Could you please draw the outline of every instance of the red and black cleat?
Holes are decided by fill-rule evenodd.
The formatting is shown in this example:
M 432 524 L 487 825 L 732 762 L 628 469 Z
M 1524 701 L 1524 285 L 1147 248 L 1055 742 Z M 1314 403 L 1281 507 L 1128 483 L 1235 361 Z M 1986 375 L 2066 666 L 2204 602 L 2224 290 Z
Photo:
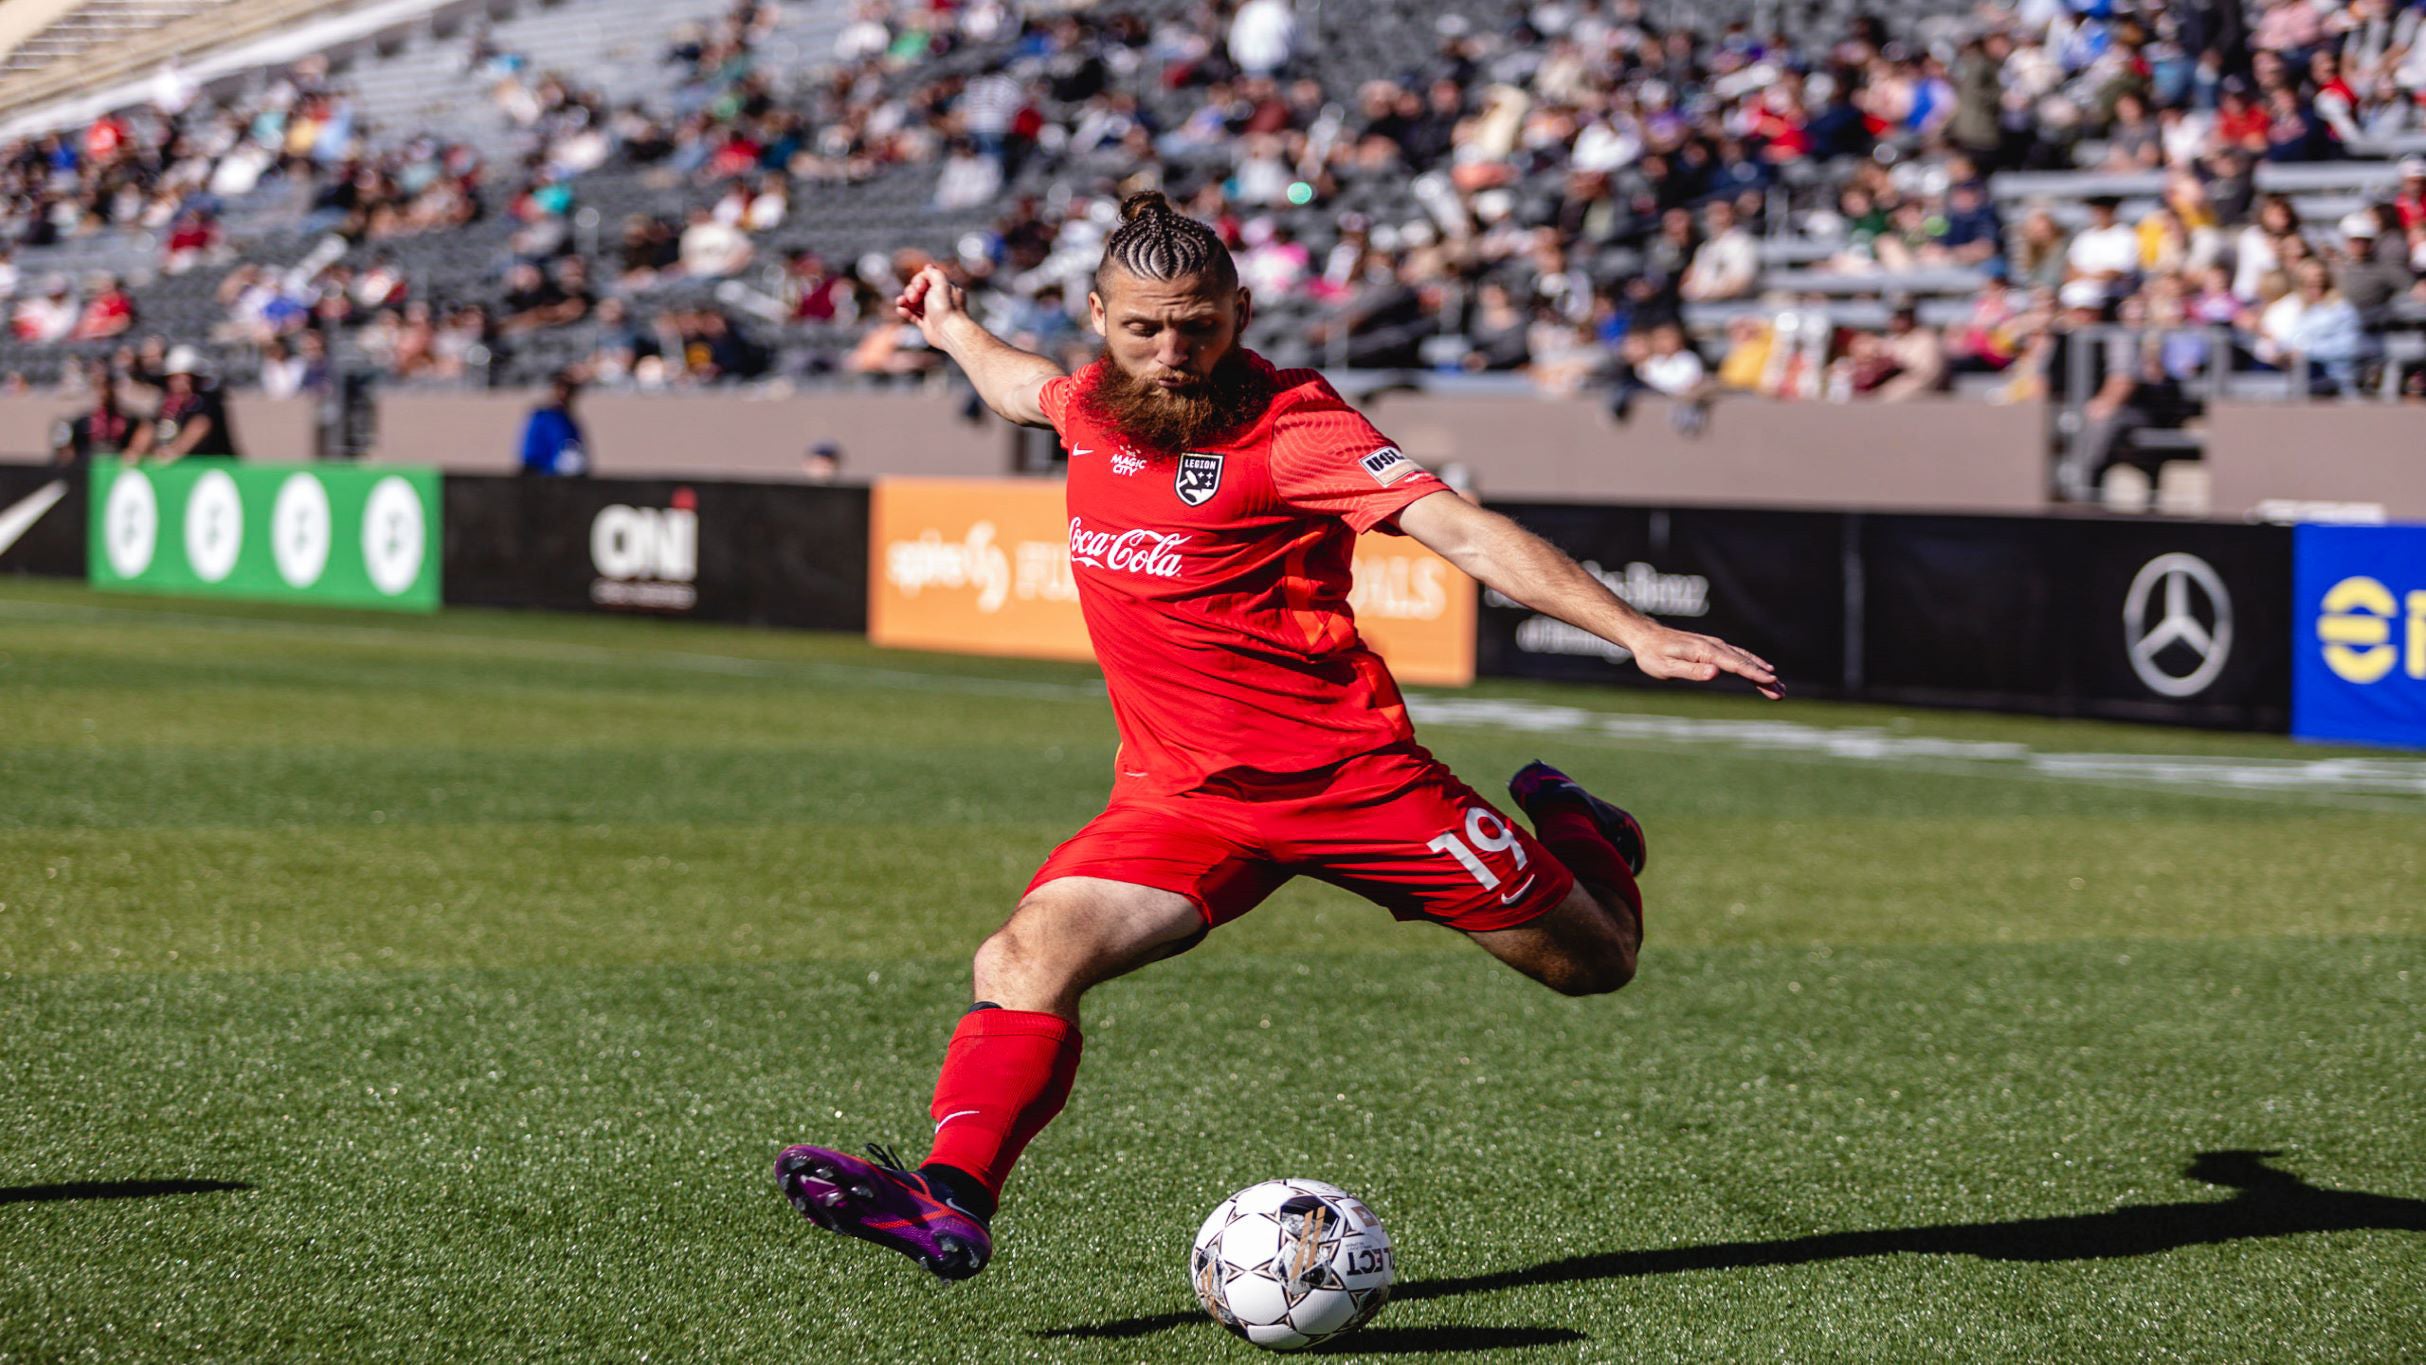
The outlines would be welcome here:
M 875 1243 L 912 1257 L 943 1281 L 963 1280 L 978 1274 L 991 1258 L 991 1237 L 985 1223 L 946 1199 L 919 1174 L 881 1157 L 876 1161 L 817 1146 L 796 1145 L 780 1153 L 774 1169 L 778 1187 L 800 1214 L 826 1229 Z
M 1647 840 L 1641 825 L 1629 812 L 1588 792 L 1564 773 L 1538 759 L 1520 768 L 1507 785 L 1512 798 L 1529 815 L 1534 815 L 1543 803 L 1571 803 L 1588 814 L 1634 874 L 1639 876 L 1647 864 Z

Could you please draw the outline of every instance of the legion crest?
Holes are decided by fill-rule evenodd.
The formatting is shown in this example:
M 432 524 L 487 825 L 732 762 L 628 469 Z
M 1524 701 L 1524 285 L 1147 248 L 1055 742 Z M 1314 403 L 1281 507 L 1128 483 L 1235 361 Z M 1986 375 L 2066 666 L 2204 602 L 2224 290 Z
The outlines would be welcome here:
M 1191 507 L 1201 506 L 1215 496 L 1219 489 L 1225 458 L 1222 454 L 1186 452 L 1181 455 L 1175 478 L 1175 492 L 1181 501 Z

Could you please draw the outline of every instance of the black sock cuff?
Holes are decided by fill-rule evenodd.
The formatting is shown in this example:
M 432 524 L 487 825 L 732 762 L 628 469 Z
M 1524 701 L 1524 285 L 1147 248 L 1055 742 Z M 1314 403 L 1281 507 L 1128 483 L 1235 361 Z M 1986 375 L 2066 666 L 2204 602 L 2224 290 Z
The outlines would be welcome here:
M 996 1211 L 997 1201 L 975 1177 L 951 1165 L 931 1162 L 921 1166 L 917 1172 L 949 1202 L 959 1207 L 983 1223 L 989 1223 Z

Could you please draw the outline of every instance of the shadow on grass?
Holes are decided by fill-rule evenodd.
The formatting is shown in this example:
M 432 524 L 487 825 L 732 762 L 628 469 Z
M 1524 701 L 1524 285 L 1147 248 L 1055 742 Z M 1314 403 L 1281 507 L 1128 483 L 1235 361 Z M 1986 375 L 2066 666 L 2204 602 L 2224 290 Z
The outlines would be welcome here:
M 2186 1178 L 2235 1189 L 2231 1199 L 2127 1206 L 2093 1214 L 1830 1233 L 1769 1241 L 1742 1241 L 1572 1257 L 1509 1271 L 1411 1282 L 1394 1288 L 1392 1300 L 1415 1300 L 1540 1285 L 1711 1270 L 1802 1264 L 1894 1254 L 1964 1255 L 2006 1261 L 2092 1260 L 2145 1255 L 2195 1245 L 2307 1233 L 2364 1230 L 2426 1231 L 2426 1200 L 2318 1187 L 2266 1163 L 2277 1151 L 2231 1150 L 2198 1153 L 2184 1172 Z M 1172 1313 L 1044 1331 L 1046 1337 L 1128 1338 L 1205 1320 L 1196 1313 Z
M 0 1188 L 0 1205 L 63 1200 L 125 1199 L 173 1195 L 250 1190 L 253 1186 L 242 1182 L 188 1180 L 82 1182 Z

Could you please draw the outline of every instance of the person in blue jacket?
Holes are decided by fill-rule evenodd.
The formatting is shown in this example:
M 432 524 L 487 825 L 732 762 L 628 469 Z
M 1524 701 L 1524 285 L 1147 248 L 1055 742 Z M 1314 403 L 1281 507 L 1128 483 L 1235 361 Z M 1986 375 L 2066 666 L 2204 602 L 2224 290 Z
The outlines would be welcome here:
M 524 475 L 566 477 L 587 475 L 590 463 L 586 440 L 573 410 L 581 385 L 581 378 L 574 370 L 560 370 L 551 377 L 548 399 L 530 413 L 521 439 L 520 468 Z

